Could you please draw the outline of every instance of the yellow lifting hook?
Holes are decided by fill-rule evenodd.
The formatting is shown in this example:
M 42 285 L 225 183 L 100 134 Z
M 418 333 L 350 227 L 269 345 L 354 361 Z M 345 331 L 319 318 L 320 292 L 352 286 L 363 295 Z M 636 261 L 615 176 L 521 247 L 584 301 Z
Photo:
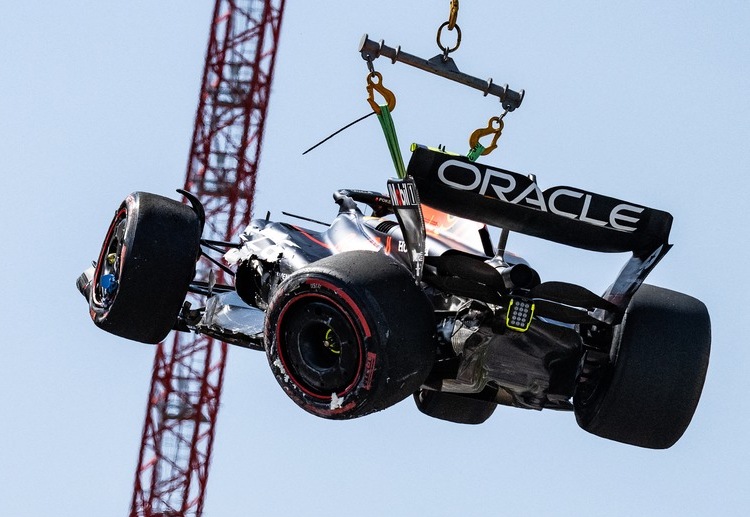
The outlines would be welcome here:
M 376 71 L 372 71 L 367 77 L 367 82 L 368 102 L 374 111 L 379 115 L 381 111 L 380 107 L 375 100 L 375 92 L 379 93 L 384 99 L 390 113 L 394 110 L 396 103 L 396 98 L 392 91 L 383 86 L 382 81 L 382 74 Z
M 489 119 L 488 126 L 485 128 L 479 128 L 472 133 L 469 140 L 470 148 L 474 149 L 480 144 L 479 140 L 486 136 L 493 135 L 493 137 L 490 145 L 484 148 L 484 149 L 481 153 L 482 156 L 487 155 L 497 148 L 497 142 L 503 130 L 504 124 L 502 117 L 495 116 Z
M 456 25 L 459 7 L 459 0 L 450 0 L 450 10 L 447 28 L 450 31 L 452 31 Z

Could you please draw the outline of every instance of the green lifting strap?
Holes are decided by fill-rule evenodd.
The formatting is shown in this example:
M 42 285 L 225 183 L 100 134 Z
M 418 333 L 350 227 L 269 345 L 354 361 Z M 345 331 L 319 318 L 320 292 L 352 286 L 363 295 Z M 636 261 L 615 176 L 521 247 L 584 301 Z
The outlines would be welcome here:
M 380 113 L 376 114 L 379 120 L 396 170 L 399 179 L 404 179 L 406 176 L 406 171 L 400 149 L 394 123 L 387 105 L 380 105 Z
M 485 149 L 485 148 L 481 143 L 477 143 L 476 146 L 471 149 L 467 154 L 468 159 L 473 162 L 477 160 L 481 156 Z

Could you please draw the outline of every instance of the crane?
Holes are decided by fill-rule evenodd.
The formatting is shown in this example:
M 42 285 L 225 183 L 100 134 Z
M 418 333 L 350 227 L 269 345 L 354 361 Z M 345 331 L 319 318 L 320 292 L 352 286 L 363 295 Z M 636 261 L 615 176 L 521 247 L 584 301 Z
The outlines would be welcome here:
M 271 83 L 273 75 L 285 0 L 216 0 L 212 21 L 184 188 L 204 204 L 207 222 L 203 238 L 230 242 L 250 221 Z M 130 512 L 130 517 L 181 517 L 202 515 L 212 449 L 227 356 L 227 344 L 208 337 L 176 332 L 157 346 Z M 210 263 L 199 261 L 196 279 L 209 278 Z M 225 273 L 219 269 L 216 280 L 221 283 Z

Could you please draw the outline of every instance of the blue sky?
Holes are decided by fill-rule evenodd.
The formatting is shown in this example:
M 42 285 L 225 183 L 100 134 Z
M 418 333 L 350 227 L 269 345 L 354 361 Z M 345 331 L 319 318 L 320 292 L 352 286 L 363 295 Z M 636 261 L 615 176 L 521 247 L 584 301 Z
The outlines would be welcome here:
M 474 2 L 461 3 L 462 47 L 453 55 L 462 71 L 527 91 L 522 107 L 508 116 L 499 149 L 484 160 L 489 164 L 537 176 L 542 187 L 567 184 L 671 212 L 675 219 L 671 240 L 675 245 L 648 281 L 698 297 L 708 305 L 713 321 L 712 357 L 703 397 L 689 430 L 673 448 L 663 451 L 643 450 L 600 439 L 579 429 L 572 414 L 500 408 L 487 423 L 472 428 L 426 418 L 408 400 L 386 411 L 350 422 L 328 422 L 303 413 L 280 391 L 261 353 L 231 349 L 204 515 L 365 515 L 746 515 L 750 497 L 748 348 L 744 320 L 748 284 L 747 205 L 750 169 L 750 5 L 730 0 L 712 3 L 660 2 Z M 0 10 L 0 170 L 3 180 L 0 320 L 3 325 L 0 386 L 4 399 L 0 428 L 0 516 L 125 516 L 129 507 L 154 348 L 107 335 L 92 324 L 73 281 L 96 255 L 112 212 L 129 191 L 142 190 L 169 195 L 182 186 L 213 1 L 69 1 L 4 3 Z M 425 58 L 438 54 L 434 30 L 447 18 L 448 1 L 287 2 L 256 200 L 256 213 L 290 211 L 329 221 L 336 212 L 330 196 L 337 187 L 383 189 L 393 170 L 378 123 L 371 117 L 303 158 L 301 151 L 366 112 L 365 65 L 355 50 L 363 32 Z M 474 91 L 383 59 L 374 63 L 399 100 L 394 116 L 404 154 L 413 141 L 465 153 L 469 133 L 500 112 L 497 102 Z M 544 278 L 574 281 L 601 292 L 627 257 L 595 255 L 512 234 L 508 247 L 528 259 Z

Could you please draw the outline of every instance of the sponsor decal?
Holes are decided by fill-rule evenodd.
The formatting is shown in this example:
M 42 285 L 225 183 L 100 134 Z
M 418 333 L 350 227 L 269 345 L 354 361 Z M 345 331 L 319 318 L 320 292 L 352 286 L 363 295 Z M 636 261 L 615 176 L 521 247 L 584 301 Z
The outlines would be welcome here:
M 366 357 L 365 370 L 365 377 L 363 387 L 366 390 L 370 390 L 372 386 L 373 377 L 374 377 L 377 355 L 373 352 L 368 352 Z
M 388 186 L 389 192 L 394 206 L 405 206 L 406 207 L 411 206 L 418 206 L 418 198 L 415 185 L 411 182 L 401 182 L 389 181 Z
M 448 159 L 441 164 L 437 171 L 438 181 L 453 189 L 468 191 L 490 198 L 540 211 L 547 212 L 593 225 L 626 232 L 636 232 L 645 208 L 627 203 L 611 198 L 568 187 L 553 187 L 541 192 L 536 182 L 521 174 L 462 161 L 457 159 Z

